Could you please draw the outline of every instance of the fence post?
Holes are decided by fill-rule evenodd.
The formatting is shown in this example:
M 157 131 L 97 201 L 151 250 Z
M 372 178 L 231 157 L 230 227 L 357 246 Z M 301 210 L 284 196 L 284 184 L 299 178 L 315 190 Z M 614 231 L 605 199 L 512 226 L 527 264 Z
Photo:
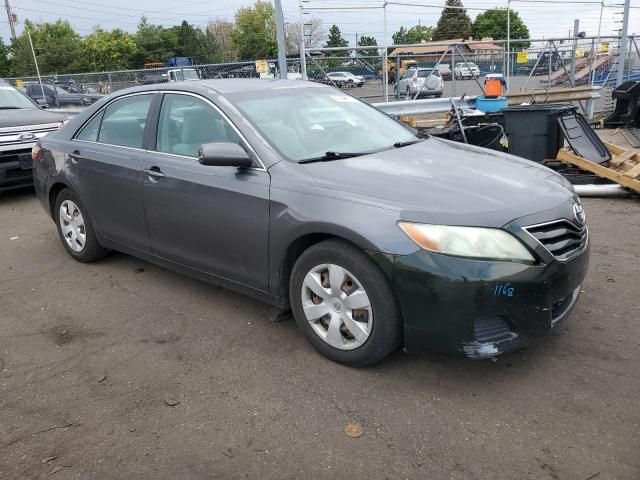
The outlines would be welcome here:
M 576 55 L 578 43 L 579 19 L 574 19 L 574 26 L 573 33 L 574 39 L 572 49 L 572 54 L 570 72 L 570 84 L 575 85 L 576 61 Z
M 451 61 L 452 81 L 451 79 L 452 85 L 452 97 L 455 97 L 456 90 L 455 87 L 455 76 L 456 78 L 455 69 L 455 51 L 456 50 L 452 49 L 451 54 L 452 61 Z
M 396 100 L 400 100 L 400 92 L 398 87 L 399 75 L 401 63 L 399 53 L 396 57 L 395 82 Z

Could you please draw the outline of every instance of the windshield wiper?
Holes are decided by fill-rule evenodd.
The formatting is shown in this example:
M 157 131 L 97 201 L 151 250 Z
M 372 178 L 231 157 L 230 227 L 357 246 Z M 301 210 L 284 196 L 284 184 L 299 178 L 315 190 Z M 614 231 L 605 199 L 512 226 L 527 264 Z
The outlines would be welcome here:
M 327 151 L 323 156 L 305 159 L 300 160 L 298 163 L 303 164 L 308 163 L 329 161 L 349 158 L 366 155 L 373 152 L 341 152 Z
M 403 142 L 397 142 L 393 144 L 393 147 L 396 148 L 400 148 L 405 147 L 422 141 L 425 139 L 416 139 L 418 140 L 414 140 Z
M 0 106 L 0 110 L 11 109 L 20 109 L 23 107 L 11 106 Z

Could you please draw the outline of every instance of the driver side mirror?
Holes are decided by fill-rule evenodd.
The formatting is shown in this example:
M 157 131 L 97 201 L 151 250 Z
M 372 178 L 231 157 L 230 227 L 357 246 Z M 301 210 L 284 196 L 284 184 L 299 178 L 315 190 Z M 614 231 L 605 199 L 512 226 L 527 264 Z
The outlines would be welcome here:
M 245 167 L 250 167 L 253 163 L 247 152 L 238 144 L 227 142 L 216 142 L 204 144 L 200 147 L 198 154 L 198 160 L 200 164 L 208 166 L 225 166 L 242 168 Z

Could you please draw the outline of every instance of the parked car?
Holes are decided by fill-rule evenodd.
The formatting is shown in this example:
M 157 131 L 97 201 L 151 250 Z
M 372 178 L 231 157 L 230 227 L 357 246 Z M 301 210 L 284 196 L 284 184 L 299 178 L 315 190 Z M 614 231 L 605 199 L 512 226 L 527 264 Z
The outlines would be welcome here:
M 363 77 L 355 75 L 349 72 L 331 72 L 326 74 L 329 81 L 336 86 L 343 88 L 348 88 L 361 87 L 366 83 Z
M 31 151 L 37 140 L 50 132 L 59 128 L 67 118 L 63 115 L 46 111 L 41 109 L 38 104 L 3 80 L 0 80 L 0 191 L 27 186 L 33 184 Z
M 478 67 L 475 63 L 469 62 L 466 63 L 462 62 L 456 64 L 454 68 L 454 73 L 455 79 L 461 80 L 464 79 L 471 79 L 476 78 L 480 76 L 480 71 Z
M 96 94 L 84 93 L 77 93 L 66 90 L 59 85 L 51 84 L 43 84 L 42 86 L 38 83 L 30 83 L 24 83 L 24 92 L 38 103 L 56 107 L 77 105 L 82 106 L 88 106 L 95 102 L 100 96 Z
M 36 191 L 43 208 L 52 216 L 64 248 L 76 261 L 90 262 L 118 250 L 207 281 L 255 296 L 282 308 L 291 308 L 299 328 L 318 351 L 335 361 L 358 366 L 377 362 L 402 345 L 407 353 L 438 349 L 480 359 L 515 349 L 564 320 L 576 302 L 588 268 L 589 244 L 584 212 L 570 182 L 546 167 L 511 155 L 422 135 L 372 106 L 325 84 L 292 80 L 233 79 L 186 82 L 138 87 L 117 92 L 81 112 L 64 128 L 41 139 L 33 151 Z
M 398 83 L 396 87 L 399 93 L 408 99 L 416 97 L 441 97 L 443 90 L 443 83 L 438 70 L 433 68 L 413 68 L 408 70 Z
M 450 64 L 438 64 L 438 71 L 443 81 L 451 80 L 452 76 L 452 72 L 450 66 Z

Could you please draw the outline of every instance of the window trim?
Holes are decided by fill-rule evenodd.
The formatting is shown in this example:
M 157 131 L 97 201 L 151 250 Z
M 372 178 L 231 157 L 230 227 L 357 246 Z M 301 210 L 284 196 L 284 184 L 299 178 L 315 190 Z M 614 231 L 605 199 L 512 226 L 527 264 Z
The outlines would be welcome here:
M 238 135 L 246 147 L 250 150 L 250 154 L 257 160 L 260 166 L 255 166 L 249 167 L 249 169 L 267 171 L 267 169 L 257 153 L 243 134 L 226 114 L 217 105 L 207 98 L 201 95 L 191 92 L 172 90 L 164 90 L 159 92 L 162 96 L 159 106 L 155 115 L 149 143 L 154 143 L 153 148 L 148 148 L 147 151 L 163 155 L 193 160 L 198 158 L 189 156 L 160 151 L 156 149 L 157 138 L 161 109 L 165 94 L 176 94 L 190 96 L 197 98 L 205 102 L 221 115 L 224 120 L 229 124 Z

